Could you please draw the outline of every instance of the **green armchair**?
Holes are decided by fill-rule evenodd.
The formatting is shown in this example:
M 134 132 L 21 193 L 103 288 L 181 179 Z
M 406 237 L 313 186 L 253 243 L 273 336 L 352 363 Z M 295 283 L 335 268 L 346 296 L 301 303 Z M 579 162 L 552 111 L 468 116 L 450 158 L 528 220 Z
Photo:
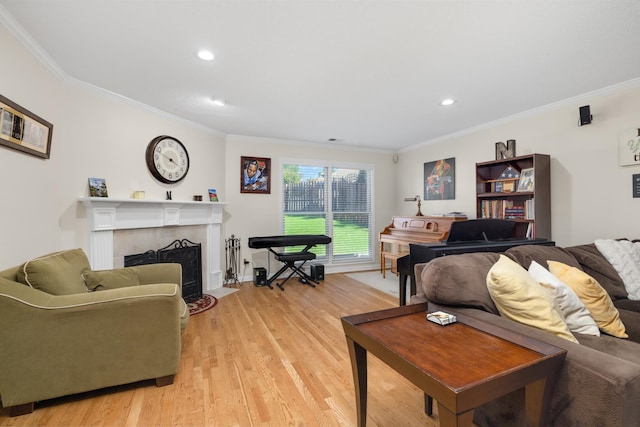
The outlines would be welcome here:
M 80 249 L 52 254 L 0 272 L 0 399 L 12 416 L 32 412 L 37 401 L 154 378 L 158 386 L 171 384 L 178 369 L 181 350 L 181 334 L 188 322 L 188 309 L 181 297 L 181 268 L 179 264 L 156 264 L 105 271 L 91 271 L 86 256 Z

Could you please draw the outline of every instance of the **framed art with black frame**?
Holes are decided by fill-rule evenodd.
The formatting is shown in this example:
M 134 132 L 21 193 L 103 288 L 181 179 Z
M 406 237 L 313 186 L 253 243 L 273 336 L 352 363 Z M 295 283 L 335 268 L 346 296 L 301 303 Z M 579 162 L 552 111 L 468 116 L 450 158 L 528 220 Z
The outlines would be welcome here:
M 450 200 L 455 199 L 455 158 L 448 158 L 435 161 L 424 163 L 424 200 Z
M 245 156 L 241 156 L 240 181 L 240 193 L 266 194 L 270 194 L 270 185 L 271 179 L 270 175 L 271 169 L 271 158 L 266 158 Z
M 35 114 L 13 102 L 0 94 L 0 145 L 8 147 L 32 155 L 46 159 L 50 158 L 51 145 L 53 125 Z

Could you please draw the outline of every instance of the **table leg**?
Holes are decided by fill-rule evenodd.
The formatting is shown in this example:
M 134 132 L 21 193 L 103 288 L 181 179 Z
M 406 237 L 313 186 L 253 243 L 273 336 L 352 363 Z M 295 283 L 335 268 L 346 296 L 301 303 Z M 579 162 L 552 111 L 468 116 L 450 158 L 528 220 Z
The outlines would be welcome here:
M 401 306 L 405 306 L 406 304 L 406 293 L 407 275 L 400 273 L 399 276 L 399 305 Z
M 367 353 L 365 349 L 353 340 L 347 337 L 347 343 L 349 351 L 354 381 L 357 415 L 357 423 L 358 427 L 366 427 L 367 396 Z
M 424 398 L 425 414 L 431 417 L 432 417 L 433 413 L 433 398 L 426 393 L 424 393 Z
M 438 401 L 438 407 L 439 425 L 442 427 L 473 427 L 473 416 L 474 410 L 472 409 L 466 412 L 457 415 L 451 412 L 446 408 Z
M 526 410 L 526 423 L 527 427 L 536 427 L 548 425 L 548 415 L 548 410 L 546 407 L 550 404 L 549 400 L 550 393 L 545 393 L 546 383 L 547 383 L 546 378 L 544 378 L 529 384 L 525 388 Z

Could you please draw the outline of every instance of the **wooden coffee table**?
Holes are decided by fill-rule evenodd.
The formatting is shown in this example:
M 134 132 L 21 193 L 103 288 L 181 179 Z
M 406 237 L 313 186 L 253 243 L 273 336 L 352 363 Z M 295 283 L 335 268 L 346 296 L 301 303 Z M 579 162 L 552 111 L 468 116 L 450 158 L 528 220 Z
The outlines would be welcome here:
M 549 404 L 556 377 L 566 355 L 566 350 L 545 343 L 449 310 L 459 318 L 457 323 L 445 326 L 438 325 L 426 320 L 427 303 L 345 317 L 341 318 L 348 345 L 354 378 L 356 398 L 358 427 L 366 426 L 367 388 L 367 352 L 373 354 L 424 391 L 429 396 L 437 401 L 441 426 L 472 426 L 474 408 L 517 389 L 525 388 L 527 426 L 547 426 Z

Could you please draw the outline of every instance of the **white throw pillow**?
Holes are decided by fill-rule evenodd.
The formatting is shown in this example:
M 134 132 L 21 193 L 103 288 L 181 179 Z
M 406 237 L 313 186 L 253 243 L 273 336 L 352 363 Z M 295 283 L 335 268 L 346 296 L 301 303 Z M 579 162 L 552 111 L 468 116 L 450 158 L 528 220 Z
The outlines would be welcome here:
M 614 268 L 622 280 L 630 300 L 640 300 L 640 243 L 634 243 L 626 240 L 620 241 L 609 239 L 597 239 L 594 243 L 598 250 Z
M 529 267 L 528 272 L 539 284 L 550 292 L 554 297 L 557 305 L 560 309 L 571 332 L 589 335 L 600 336 L 600 332 L 598 327 L 587 308 L 574 291 L 545 268 L 533 260 Z

